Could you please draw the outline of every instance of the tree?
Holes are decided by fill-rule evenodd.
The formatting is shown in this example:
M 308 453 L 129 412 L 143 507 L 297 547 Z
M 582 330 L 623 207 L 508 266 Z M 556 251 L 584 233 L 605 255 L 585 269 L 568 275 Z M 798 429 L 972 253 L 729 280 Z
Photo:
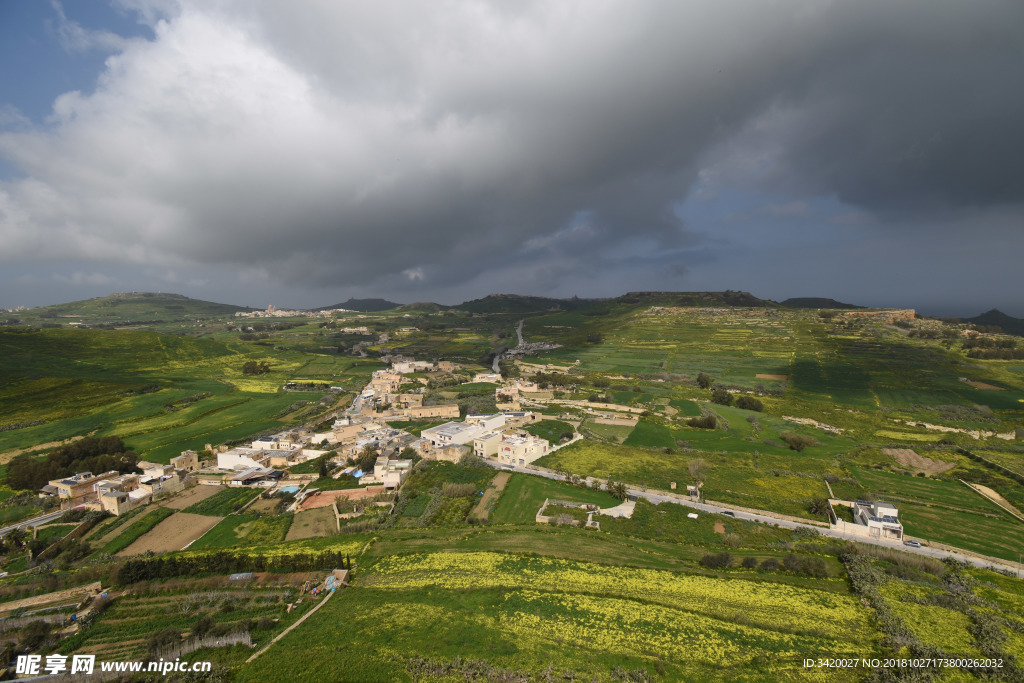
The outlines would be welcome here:
M 328 468 L 327 460 L 327 456 L 324 456 L 319 459 L 319 464 L 318 473 L 320 478 L 327 478 L 329 473 Z
M 745 395 L 736 396 L 736 405 L 738 408 L 760 412 L 763 411 L 763 404 L 759 399 Z
M 820 497 L 813 497 L 808 506 L 808 509 L 811 514 L 818 516 L 828 516 L 828 507 L 829 507 L 827 499 Z
M 261 361 L 259 362 L 252 360 L 245 362 L 242 367 L 243 374 L 250 375 L 262 375 L 270 372 L 270 364 L 266 361 Z
M 619 500 L 625 500 L 628 495 L 628 490 L 626 486 L 623 482 L 617 482 L 609 481 L 607 485 L 608 492 L 613 497 Z
M 707 462 L 700 458 L 696 458 L 688 462 L 688 471 L 690 475 L 694 480 L 696 486 L 700 487 L 705 479 L 707 471 Z
M 722 388 L 716 388 L 713 392 L 711 400 L 715 403 L 725 406 L 728 406 L 732 404 L 734 397 L 730 392 Z
M 793 432 L 784 432 L 779 437 L 788 444 L 791 449 L 800 452 L 809 446 L 818 445 L 818 440 L 813 437 Z
M 726 552 L 722 552 L 720 553 L 704 555 L 700 561 L 700 564 L 708 568 L 717 569 L 722 569 L 730 567 L 733 561 L 732 553 Z
M 694 428 L 711 429 L 717 428 L 717 418 L 713 415 L 709 414 L 704 416 L 691 418 L 687 420 L 687 425 Z
M 699 387 L 703 389 L 708 389 L 712 386 L 713 378 L 701 371 L 697 376 L 696 381 Z

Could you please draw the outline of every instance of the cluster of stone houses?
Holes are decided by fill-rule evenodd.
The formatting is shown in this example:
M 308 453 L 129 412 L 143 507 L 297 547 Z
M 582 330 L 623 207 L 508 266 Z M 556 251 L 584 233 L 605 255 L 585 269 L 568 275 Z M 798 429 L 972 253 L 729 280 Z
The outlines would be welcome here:
M 103 510 L 119 515 L 149 503 L 162 494 L 171 494 L 187 486 L 189 475 L 200 468 L 198 454 L 194 451 L 186 451 L 166 465 L 141 461 L 135 466 L 143 472 L 122 474 L 115 470 L 95 475 L 89 471 L 50 481 L 40 492 L 41 495 L 56 495 L 60 500 L 62 509 L 84 507 L 88 509 Z
M 458 417 L 460 413 L 457 404 L 424 405 L 425 387 L 418 387 L 412 390 L 403 391 L 402 387 L 407 381 L 404 375 L 416 372 L 453 371 L 457 366 L 448 361 L 433 362 L 411 360 L 400 358 L 393 361 L 391 369 L 375 370 L 370 380 L 357 399 L 357 405 L 362 415 L 404 419 L 409 420 Z
M 329 440 L 330 433 L 317 434 L 307 429 L 297 429 L 254 440 L 249 446 L 218 449 L 216 453 L 216 470 L 229 473 L 223 479 L 223 483 L 228 486 L 272 486 L 285 476 L 284 471 L 275 468 L 286 468 L 324 455 L 327 451 L 310 447 L 312 443 Z
M 450 422 L 423 430 L 421 434 L 422 441 L 421 450 L 423 457 L 442 460 L 456 461 L 468 452 L 482 458 L 494 458 L 504 464 L 521 466 L 531 463 L 550 452 L 550 442 L 520 429 L 525 425 L 537 421 L 538 415 L 528 412 L 504 412 L 485 415 L 468 415 L 464 422 Z

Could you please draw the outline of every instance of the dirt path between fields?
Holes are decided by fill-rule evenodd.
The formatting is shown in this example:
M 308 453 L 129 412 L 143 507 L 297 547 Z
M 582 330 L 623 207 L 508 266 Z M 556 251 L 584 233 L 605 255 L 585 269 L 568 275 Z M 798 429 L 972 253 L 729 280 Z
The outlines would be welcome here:
M 982 495 L 1014 515 L 1023 522 L 1024 520 L 1024 514 L 1014 506 L 996 491 L 984 485 L 965 482 L 961 481 Z
M 471 512 L 469 516 L 484 520 L 488 520 L 492 501 L 496 501 L 501 495 L 512 474 L 508 472 L 501 472 L 496 475 L 476 506 Z

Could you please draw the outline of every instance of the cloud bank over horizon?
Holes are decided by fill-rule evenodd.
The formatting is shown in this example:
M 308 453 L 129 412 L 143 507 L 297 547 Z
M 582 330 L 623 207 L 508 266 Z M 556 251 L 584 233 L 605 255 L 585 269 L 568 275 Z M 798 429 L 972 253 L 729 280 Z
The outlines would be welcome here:
M 1017 72 L 1024 59 L 1024 5 L 1014 1 L 859 3 L 811 0 L 661 3 L 653 2 L 320 2 L 117 0 L 113 6 L 147 29 L 134 37 L 79 25 L 54 4 L 54 41 L 65 51 L 107 55 L 92 87 L 60 93 L 46 118 L 27 117 L 12 96 L 0 98 L 0 252 L 0 305 L 53 303 L 32 298 L 80 298 L 119 289 L 161 289 L 246 304 L 324 305 L 353 295 L 454 302 L 499 291 L 566 296 L 610 296 L 637 289 L 747 289 L 762 297 L 827 296 L 864 303 L 978 312 L 994 305 L 1024 316 L 1016 254 L 1024 247 L 1024 95 Z

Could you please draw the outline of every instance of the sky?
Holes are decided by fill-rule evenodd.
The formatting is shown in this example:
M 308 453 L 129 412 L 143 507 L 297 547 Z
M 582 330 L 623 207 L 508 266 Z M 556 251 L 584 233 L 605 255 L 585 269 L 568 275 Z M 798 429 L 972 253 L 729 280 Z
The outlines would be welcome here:
M 3 0 L 0 14 L 0 307 L 38 306 L 126 291 L 162 291 L 248 306 L 316 307 L 364 296 L 451 304 L 497 292 L 602 298 L 639 290 L 745 290 L 763 298 L 826 297 L 863 305 L 913 307 L 929 315 L 971 316 L 994 307 L 1024 318 L 1024 87 L 1024 4 L 1017 0 L 679 0 L 492 0 L 488 1 L 206 0 Z

